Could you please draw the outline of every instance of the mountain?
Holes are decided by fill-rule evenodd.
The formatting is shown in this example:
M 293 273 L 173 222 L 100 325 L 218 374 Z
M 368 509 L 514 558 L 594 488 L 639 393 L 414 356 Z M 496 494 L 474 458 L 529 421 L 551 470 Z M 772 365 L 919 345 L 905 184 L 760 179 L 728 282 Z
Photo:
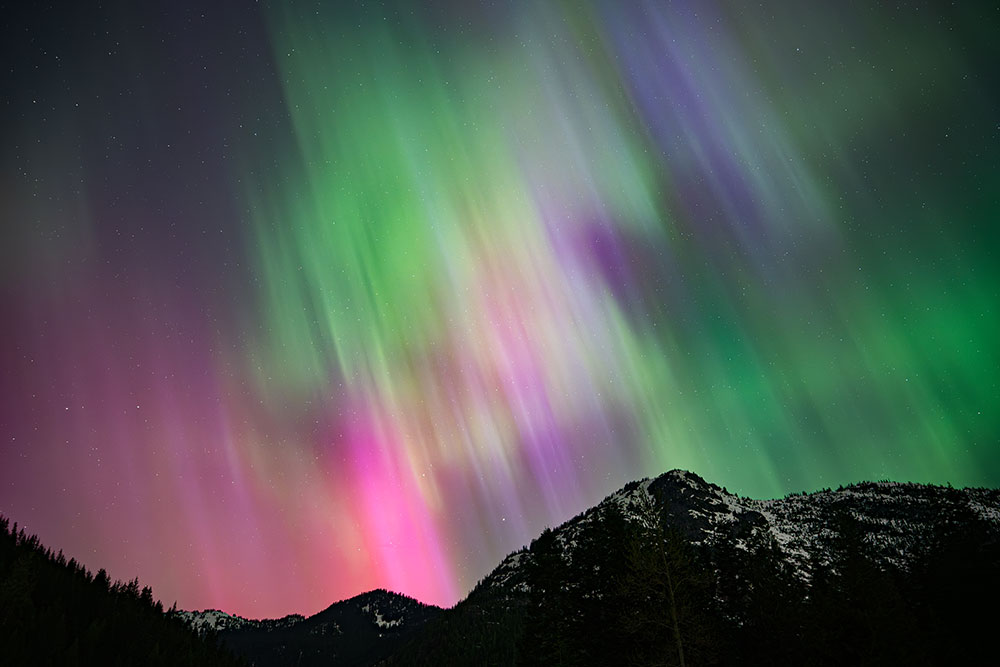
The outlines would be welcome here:
M 194 627 L 220 628 L 220 640 L 258 665 L 317 664 L 342 665 L 815 665 L 976 664 L 987 651 L 1000 596 L 1000 490 L 870 482 L 771 500 L 744 499 L 687 471 L 675 470 L 657 477 L 633 482 L 507 557 L 452 609 L 441 610 L 386 591 L 375 591 L 338 603 L 315 616 L 255 622 L 210 611 L 184 617 Z
M 180 611 L 175 614 L 201 634 L 217 633 L 219 641 L 258 667 L 293 665 L 327 665 L 348 666 L 373 664 L 391 654 L 402 642 L 441 612 L 441 608 L 424 604 L 406 596 L 379 589 L 338 602 L 312 616 L 290 615 L 280 619 L 252 620 L 214 610 L 198 612 Z
M 725 548 L 754 553 L 763 549 L 776 549 L 777 556 L 806 584 L 817 566 L 830 566 L 836 555 L 836 544 L 840 536 L 837 521 L 851 520 L 864 535 L 871 559 L 880 566 L 906 569 L 933 537 L 943 521 L 964 522 L 982 521 L 996 529 L 1000 527 L 1000 490 L 974 488 L 961 490 L 913 483 L 871 482 L 768 500 L 741 498 L 689 471 L 673 470 L 659 477 L 632 482 L 593 507 L 556 528 L 553 538 L 562 546 L 562 558 L 571 561 L 584 533 L 601 529 L 602 522 L 611 511 L 620 511 L 629 524 L 642 525 L 660 517 L 672 529 L 677 530 L 692 547 L 710 552 Z M 524 575 L 533 556 L 529 546 L 506 557 L 482 584 L 509 593 L 525 589 Z
M 687 471 L 675 470 L 656 478 L 634 482 L 555 529 L 547 530 L 527 547 L 506 557 L 463 601 L 434 620 L 385 662 L 392 665 L 674 664 L 891 665 L 975 664 L 987 650 L 1000 593 L 1000 491 L 877 482 L 771 500 L 743 499 Z
M 111 582 L 103 569 L 95 575 L 0 517 L 0 664 L 212 664 L 241 664 L 230 651 L 252 665 L 759 665 L 903 665 L 988 664 L 1000 595 L 1000 490 L 870 482 L 772 500 L 744 499 L 689 472 L 677 470 L 630 484 L 506 558 L 455 607 L 445 610 L 381 589 L 333 604 L 318 614 L 256 621 L 218 611 L 167 612 L 138 581 Z
M 0 665 L 63 665 L 71 667 L 90 665 L 192 665 L 233 666 L 244 664 L 209 639 L 191 632 L 182 622 L 167 615 L 148 587 L 141 588 L 137 579 L 127 582 L 111 582 L 103 569 L 93 574 L 72 558 L 67 561 L 61 552 L 55 553 L 41 544 L 37 537 L 11 526 L 7 518 L 0 516 Z

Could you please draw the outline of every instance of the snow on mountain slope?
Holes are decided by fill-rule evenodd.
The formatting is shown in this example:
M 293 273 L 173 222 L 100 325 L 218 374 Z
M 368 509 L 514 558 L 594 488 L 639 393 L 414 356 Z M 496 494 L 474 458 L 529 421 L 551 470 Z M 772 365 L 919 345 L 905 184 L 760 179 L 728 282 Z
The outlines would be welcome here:
M 436 609 L 411 598 L 384 590 L 373 590 L 333 604 L 325 610 L 307 618 L 298 614 L 294 614 L 281 618 L 257 620 L 245 618 L 214 609 L 202 611 L 178 611 L 173 613 L 198 633 L 254 630 L 264 632 L 287 629 L 306 621 L 309 634 L 339 634 L 343 614 L 359 615 L 380 630 L 399 629 L 409 622 L 422 623 L 427 611 Z
M 259 667 L 275 667 L 291 664 L 306 666 L 335 664 L 351 666 L 372 664 L 389 655 L 400 643 L 442 612 L 440 608 L 424 604 L 406 596 L 379 589 L 337 602 L 320 612 L 305 618 L 297 615 L 276 619 L 256 621 L 213 610 L 201 612 L 175 612 L 199 633 L 218 631 L 221 642 Z
M 302 615 L 290 615 L 277 619 L 254 620 L 216 610 L 205 610 L 203 611 L 175 611 L 175 615 L 186 623 L 200 634 L 210 632 L 234 630 L 252 628 L 266 630 L 289 627 L 305 619 Z
M 669 524 L 683 532 L 693 546 L 710 548 L 726 543 L 742 550 L 756 549 L 774 543 L 801 579 L 808 580 L 814 567 L 830 563 L 839 520 L 848 516 L 863 527 L 864 538 L 878 560 L 904 569 L 920 544 L 925 543 L 942 512 L 955 514 L 955 522 L 978 518 L 1000 532 L 1000 489 L 959 489 L 909 483 L 867 482 L 837 489 L 768 500 L 742 498 L 685 470 L 674 470 L 655 478 L 632 482 L 589 509 L 555 529 L 555 539 L 563 548 L 563 558 L 569 563 L 583 531 L 591 530 L 613 504 L 629 524 L 649 524 L 649 503 L 668 513 Z M 506 557 L 483 581 L 483 586 L 516 593 L 528 590 L 522 572 L 532 556 L 528 546 Z

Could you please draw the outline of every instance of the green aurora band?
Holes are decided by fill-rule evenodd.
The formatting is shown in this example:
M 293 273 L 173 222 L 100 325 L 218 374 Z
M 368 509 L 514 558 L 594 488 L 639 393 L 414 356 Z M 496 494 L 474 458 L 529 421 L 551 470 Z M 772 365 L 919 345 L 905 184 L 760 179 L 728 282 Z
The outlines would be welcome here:
M 953 170 L 979 128 L 950 126 L 975 99 L 952 43 L 901 24 L 884 37 L 889 44 L 921 44 L 907 60 L 868 39 L 840 46 L 819 32 L 821 25 L 852 27 L 832 14 L 814 18 L 802 48 L 763 40 L 760 23 L 734 24 L 723 10 L 596 3 L 585 8 L 558 3 L 506 18 L 496 29 L 437 33 L 414 23 L 368 20 L 337 30 L 338 22 L 273 16 L 274 45 L 297 145 L 280 158 L 283 179 L 262 183 L 249 176 L 264 324 L 250 349 L 259 392 L 268 408 L 284 414 L 302 402 L 327 404 L 334 425 L 324 446 L 352 478 L 373 474 L 373 497 L 390 498 L 400 486 L 410 489 L 439 532 L 468 536 L 479 522 L 513 516 L 510 530 L 524 538 L 544 521 L 557 522 L 630 478 L 682 466 L 745 493 L 767 496 L 868 477 L 985 484 L 997 471 L 998 270 L 989 241 L 997 211 L 995 165 L 962 159 L 960 171 L 934 179 L 935 161 Z M 940 145 L 892 147 L 909 137 L 895 126 L 940 133 Z M 350 443 L 344 423 L 372 422 L 376 437 Z M 387 465 L 374 474 L 363 461 L 373 448 Z M 503 533 L 483 551 L 517 544 Z
M 137 575 L 186 608 L 216 607 L 253 617 L 310 612 L 364 590 L 385 586 L 433 603 L 452 604 L 509 552 L 633 479 L 684 467 L 739 494 L 767 497 L 872 479 L 996 486 L 1000 483 L 1000 79 L 996 9 L 908 4 L 615 1 L 471 2 L 280 4 L 228 16 L 222 8 L 168 14 L 178 26 L 141 7 L 114 9 L 107 39 L 121 41 L 120 59 L 93 29 L 53 33 L 48 84 L 26 68 L 22 103 L 11 107 L 0 214 L 25 223 L 3 231 L 0 313 L 12 313 L 5 335 L 0 510 L 38 529 L 44 540 L 124 579 Z

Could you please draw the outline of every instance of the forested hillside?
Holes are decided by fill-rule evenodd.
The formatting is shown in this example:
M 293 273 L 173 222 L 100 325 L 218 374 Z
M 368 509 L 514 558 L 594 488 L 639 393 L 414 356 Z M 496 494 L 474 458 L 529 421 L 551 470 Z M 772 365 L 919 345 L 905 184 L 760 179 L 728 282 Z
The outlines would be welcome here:
M 955 489 L 912 484 L 869 483 L 766 502 L 739 498 L 689 473 L 674 471 L 654 480 L 633 483 L 562 526 L 545 531 L 525 549 L 508 557 L 462 603 L 440 615 L 388 662 L 393 665 L 917 665 L 977 664 L 990 649 L 1000 587 L 1000 534 L 996 520 L 998 492 L 982 489 Z
M 215 644 L 213 637 L 200 637 L 178 619 L 169 617 L 149 587 L 141 587 L 138 580 L 112 582 L 102 568 L 95 575 L 74 560 L 44 547 L 36 536 L 28 535 L 5 517 L 0 517 L 0 665 L 114 666 L 239 665 L 243 663 Z

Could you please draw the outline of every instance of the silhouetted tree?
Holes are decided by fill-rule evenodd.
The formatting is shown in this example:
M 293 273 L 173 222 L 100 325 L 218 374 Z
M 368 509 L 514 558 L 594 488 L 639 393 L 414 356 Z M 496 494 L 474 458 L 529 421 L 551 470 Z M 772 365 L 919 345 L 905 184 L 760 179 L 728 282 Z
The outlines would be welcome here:
M 636 504 L 632 506 L 631 529 L 619 548 L 625 569 L 616 582 L 619 589 L 619 599 L 629 601 L 622 611 L 621 626 L 626 635 L 633 640 L 634 662 L 646 665 L 676 665 L 683 667 L 690 663 L 703 664 L 711 660 L 713 625 L 706 612 L 711 598 L 711 582 L 706 571 L 681 533 L 666 523 L 666 508 L 661 509 L 647 491 L 638 495 Z
M 104 665 L 235 665 L 240 663 L 228 653 L 195 634 L 178 619 L 167 616 L 149 587 L 140 588 L 138 580 L 110 584 L 106 571 L 102 569 L 94 576 L 74 559 L 66 561 L 64 556 L 41 545 L 37 537 L 25 535 L 23 530 L 9 531 L 9 520 L 0 516 L 0 665 Z

